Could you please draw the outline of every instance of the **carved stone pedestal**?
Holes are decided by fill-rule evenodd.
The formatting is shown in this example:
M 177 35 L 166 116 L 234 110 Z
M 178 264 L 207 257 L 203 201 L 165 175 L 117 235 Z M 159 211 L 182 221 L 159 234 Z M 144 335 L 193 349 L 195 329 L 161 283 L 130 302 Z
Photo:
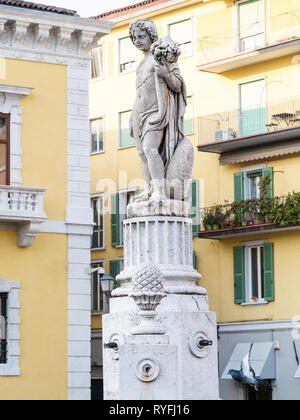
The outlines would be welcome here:
M 117 279 L 121 283 L 121 288 L 117 289 L 113 292 L 113 297 L 127 296 L 130 291 L 132 277 L 140 267 L 146 264 L 153 264 L 159 269 L 164 278 L 164 290 L 168 293 L 206 295 L 206 290 L 196 285 L 202 276 L 193 268 L 192 220 L 187 218 L 164 216 L 154 216 L 152 217 L 144 217 L 129 219 L 124 221 L 124 269 Z
M 118 344 L 118 348 L 104 350 L 104 392 L 106 400 L 133 399 L 211 400 L 219 399 L 216 315 L 210 311 L 206 291 L 195 284 L 202 278 L 192 266 L 192 222 L 188 218 L 154 217 L 131 219 L 124 222 L 125 252 L 125 267 L 118 279 L 121 283 L 121 287 L 114 291 L 114 297 L 110 302 L 110 314 L 103 316 L 103 340 L 105 344 L 114 342 Z M 167 297 L 161 300 L 162 294 L 158 272 L 163 276 L 163 292 L 167 292 Z M 137 373 L 142 375 L 153 372 L 152 380 L 148 382 Z M 146 316 L 156 322 L 148 326 L 145 322 Z M 160 301 L 156 309 L 150 303 Z M 136 302 L 139 306 L 141 312 L 137 311 Z M 164 392 L 169 385 L 168 393 Z

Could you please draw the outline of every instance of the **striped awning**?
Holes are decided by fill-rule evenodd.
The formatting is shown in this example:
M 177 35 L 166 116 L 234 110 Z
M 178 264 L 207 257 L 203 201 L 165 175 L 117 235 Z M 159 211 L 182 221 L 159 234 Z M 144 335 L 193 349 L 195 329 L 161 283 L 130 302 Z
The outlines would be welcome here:
M 251 352 L 250 361 L 251 366 L 254 370 L 255 374 L 263 379 L 275 379 L 276 377 L 275 353 L 274 348 L 274 342 L 254 342 Z M 221 377 L 221 379 L 232 379 L 231 375 L 228 374 L 229 370 L 240 370 L 242 362 L 245 357 L 249 352 L 252 343 L 238 343 L 235 347 L 231 356 Z
M 264 160 L 270 158 L 285 156 L 293 154 L 300 153 L 300 141 L 288 141 L 283 143 L 273 144 L 271 148 L 270 145 L 262 147 L 250 149 L 241 149 L 238 151 L 225 153 L 221 155 L 219 161 L 221 166 L 226 165 L 253 161 Z

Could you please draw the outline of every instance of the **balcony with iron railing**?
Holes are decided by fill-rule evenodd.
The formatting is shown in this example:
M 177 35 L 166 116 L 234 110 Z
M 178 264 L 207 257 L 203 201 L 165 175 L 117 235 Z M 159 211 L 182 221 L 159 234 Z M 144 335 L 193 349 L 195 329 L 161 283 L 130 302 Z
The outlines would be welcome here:
M 27 247 L 32 245 L 35 238 L 40 230 L 41 226 L 47 219 L 44 209 L 44 195 L 45 189 L 19 187 L 15 186 L 0 186 L 0 223 L 15 223 L 18 233 L 17 245 L 21 247 Z
M 254 106 L 235 110 L 216 113 L 199 117 L 198 122 L 199 141 L 198 150 L 201 151 L 222 154 L 243 150 L 259 146 L 267 147 L 274 144 L 290 146 L 287 151 L 290 153 L 298 153 L 300 149 L 299 139 L 300 135 L 300 97 L 293 97 L 285 100 L 264 103 Z
M 230 203 L 226 203 L 223 205 L 214 205 L 207 208 L 201 209 L 201 230 L 198 236 L 203 239 L 214 239 L 218 240 L 235 237 L 257 235 L 265 234 L 267 232 L 275 232 L 296 230 L 300 229 L 300 193 L 293 192 L 286 196 L 281 196 L 272 198 L 268 197 L 257 199 L 246 200 Z
M 240 67 L 257 63 L 292 54 L 299 54 L 300 32 L 300 9 L 292 12 L 287 12 L 276 16 L 269 19 L 259 20 L 246 26 L 232 28 L 225 31 L 206 36 L 198 40 L 198 70 L 219 73 L 235 69 Z

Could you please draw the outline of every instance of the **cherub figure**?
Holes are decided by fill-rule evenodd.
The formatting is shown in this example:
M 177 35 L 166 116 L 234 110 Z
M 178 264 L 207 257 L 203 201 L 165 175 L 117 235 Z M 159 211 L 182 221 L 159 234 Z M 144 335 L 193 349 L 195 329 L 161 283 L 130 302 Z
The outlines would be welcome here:
M 186 87 L 177 63 L 180 52 L 178 44 L 169 38 L 159 39 L 155 24 L 151 21 L 146 19 L 133 22 L 130 26 L 130 37 L 135 46 L 144 53 L 144 58 L 137 70 L 137 94 L 130 121 L 131 134 L 134 138 L 141 161 L 144 178 L 146 182 L 146 190 L 137 197 L 135 201 L 159 201 L 172 198 L 183 199 L 184 191 L 179 194 L 170 194 L 170 189 L 167 184 L 176 180 L 180 183 L 190 178 L 193 164 L 193 148 L 189 141 L 184 137 L 184 117 L 186 106 Z M 182 151 L 177 153 L 180 144 Z

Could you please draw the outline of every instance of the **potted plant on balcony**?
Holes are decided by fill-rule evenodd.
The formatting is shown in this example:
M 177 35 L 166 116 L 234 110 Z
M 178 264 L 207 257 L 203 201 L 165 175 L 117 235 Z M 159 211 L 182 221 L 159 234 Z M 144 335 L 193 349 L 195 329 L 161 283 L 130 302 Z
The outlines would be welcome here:
M 228 201 L 225 201 L 225 205 L 222 208 L 222 217 L 220 218 L 221 228 L 224 229 L 229 229 L 231 226 L 230 218 L 232 211 L 231 206 Z
M 273 200 L 273 204 L 271 208 L 269 213 L 268 220 L 272 223 L 273 223 L 282 227 L 287 227 L 288 223 L 285 216 L 285 207 L 283 203 L 283 201 L 281 197 L 275 197 Z
M 215 221 L 214 208 L 212 207 L 205 209 L 203 220 L 204 229 L 207 231 L 211 231 L 212 230 L 215 223 Z
M 292 225 L 296 225 L 300 223 L 300 193 L 289 193 L 288 196 L 285 201 L 284 210 L 284 216 L 285 222 Z
M 261 221 L 261 223 L 269 223 L 270 221 L 270 217 L 269 219 L 270 212 L 273 206 L 273 198 L 268 197 L 264 197 L 264 198 L 260 200 L 259 205 L 259 214 L 257 215 L 258 217 Z
M 221 229 L 219 228 L 224 228 L 224 225 L 226 221 L 226 216 L 224 212 L 223 211 L 223 206 L 219 205 L 217 205 L 214 207 L 215 223 L 213 229 L 216 230 Z

